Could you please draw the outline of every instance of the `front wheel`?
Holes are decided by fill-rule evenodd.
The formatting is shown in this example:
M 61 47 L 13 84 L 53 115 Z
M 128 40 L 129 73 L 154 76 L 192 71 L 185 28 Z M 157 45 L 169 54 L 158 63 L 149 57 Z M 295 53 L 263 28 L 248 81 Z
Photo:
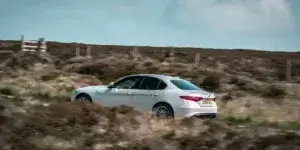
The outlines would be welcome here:
M 158 104 L 158 105 L 154 107 L 152 113 L 153 111 L 154 116 L 155 116 L 162 119 L 170 118 L 174 118 L 174 114 L 173 110 L 170 105 L 166 104 Z
M 79 95 L 75 97 L 75 101 L 85 102 L 89 102 L 92 103 L 92 100 L 90 96 L 86 94 L 79 94 Z

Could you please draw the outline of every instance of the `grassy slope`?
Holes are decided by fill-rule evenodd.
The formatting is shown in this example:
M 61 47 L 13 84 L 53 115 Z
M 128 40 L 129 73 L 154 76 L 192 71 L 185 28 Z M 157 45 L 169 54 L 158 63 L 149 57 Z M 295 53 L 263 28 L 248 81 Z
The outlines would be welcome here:
M 84 59 L 72 58 L 74 45 L 61 43 L 49 43 L 49 48 L 52 56 L 42 57 L 36 54 L 19 53 L 3 62 L 0 72 L 0 90 L 1 132 L 2 141 L 0 145 L 12 146 L 16 148 L 37 149 L 45 148 L 54 149 L 81 149 L 85 148 L 106 149 L 163 149 L 176 149 L 195 148 L 237 149 L 242 145 L 247 149 L 263 149 L 271 145 L 276 147 L 288 149 L 299 148 L 299 135 L 298 135 L 300 116 L 299 117 L 300 95 L 299 75 L 297 68 L 293 70 L 293 81 L 289 84 L 284 81 L 281 73 L 284 69 L 284 64 L 278 59 L 286 59 L 283 57 L 299 58 L 298 54 L 244 51 L 238 52 L 201 50 L 201 62 L 199 66 L 192 66 L 192 52 L 180 53 L 180 61 L 174 62 L 168 62 L 168 58 L 163 58 L 158 54 L 145 50 L 140 50 L 141 55 L 135 63 L 124 47 L 101 46 L 101 55 L 94 59 Z M 69 95 L 73 89 L 81 84 L 104 84 L 124 75 L 133 73 L 160 73 L 181 76 L 208 90 L 216 92 L 218 96 L 218 104 L 220 108 L 220 118 L 213 121 L 186 120 L 166 121 L 159 121 L 151 118 L 146 114 L 141 114 L 125 106 L 117 108 L 104 108 L 100 106 L 94 106 L 68 103 Z M 2 49 L 17 48 L 14 44 Z

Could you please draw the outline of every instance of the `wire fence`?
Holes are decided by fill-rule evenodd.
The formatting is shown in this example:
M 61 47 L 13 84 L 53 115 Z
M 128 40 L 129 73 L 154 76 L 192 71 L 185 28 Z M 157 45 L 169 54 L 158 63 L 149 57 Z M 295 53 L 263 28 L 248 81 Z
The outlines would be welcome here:
M 6 46 L 1 45 L 0 49 L 2 53 L 6 52 L 8 56 L 13 52 L 23 51 L 24 52 L 37 52 L 35 51 L 46 53 L 65 59 L 76 57 L 86 57 L 92 59 L 102 58 L 101 57 L 118 53 L 118 54 L 132 58 L 132 61 L 138 61 L 138 57 L 150 57 L 158 61 L 164 61 L 176 63 L 186 63 L 197 66 L 200 66 L 204 64 L 210 67 L 215 67 L 221 64 L 227 64 L 227 71 L 234 73 L 233 71 L 246 71 L 258 74 L 264 69 L 273 68 L 273 73 L 281 80 L 290 81 L 300 76 L 300 53 L 272 52 L 249 50 L 243 50 L 239 49 L 233 50 L 221 50 L 197 48 L 173 47 L 160 47 L 138 46 L 124 46 L 102 45 L 94 45 L 78 43 L 69 43 L 47 42 L 44 38 L 40 38 L 37 40 L 33 40 L 25 41 L 22 35 L 19 42 L 14 41 L 13 44 L 6 44 Z M 269 66 L 264 68 L 263 66 Z

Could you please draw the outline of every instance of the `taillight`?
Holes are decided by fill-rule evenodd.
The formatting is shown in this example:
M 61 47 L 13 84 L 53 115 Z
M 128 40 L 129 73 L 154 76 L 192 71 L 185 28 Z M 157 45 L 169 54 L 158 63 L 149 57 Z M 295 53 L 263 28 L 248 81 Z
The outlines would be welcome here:
M 180 96 L 181 99 L 188 100 L 196 102 L 200 101 L 204 98 L 201 97 L 193 96 Z

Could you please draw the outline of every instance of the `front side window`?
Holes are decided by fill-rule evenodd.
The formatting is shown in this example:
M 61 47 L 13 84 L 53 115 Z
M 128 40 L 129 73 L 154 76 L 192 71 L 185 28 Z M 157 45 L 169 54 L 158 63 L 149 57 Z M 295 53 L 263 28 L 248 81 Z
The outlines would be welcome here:
M 200 90 L 200 88 L 188 81 L 180 79 L 175 79 L 177 80 L 170 80 L 170 82 L 180 89 L 183 90 Z
M 141 78 L 142 77 L 134 76 L 129 76 L 131 77 L 127 77 L 116 82 L 113 86 L 114 88 L 123 89 L 131 89 L 135 87 L 136 83 L 138 83 L 138 82 Z

